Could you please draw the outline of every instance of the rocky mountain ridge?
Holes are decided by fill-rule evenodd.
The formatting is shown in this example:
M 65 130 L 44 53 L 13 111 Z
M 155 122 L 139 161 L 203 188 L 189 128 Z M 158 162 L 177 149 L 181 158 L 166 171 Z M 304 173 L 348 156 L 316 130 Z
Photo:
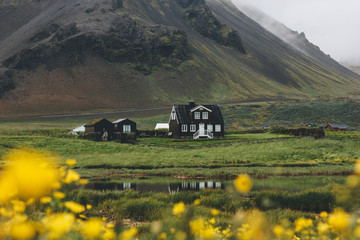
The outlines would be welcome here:
M 316 97 L 349 96 L 357 96 L 360 86 L 359 76 L 337 64 L 322 58 L 316 59 L 303 54 L 259 25 L 240 11 L 228 0 L 145 0 L 28 0 L 11 2 L 2 0 L 0 4 L 0 27 L 0 109 L 4 114 L 13 115 L 51 113 L 58 113 L 99 109 L 136 108 L 141 107 L 163 106 L 177 102 L 185 102 L 191 99 L 203 102 L 221 102 L 295 98 L 300 99 Z M 320 57 L 322 53 L 315 48 L 311 48 Z

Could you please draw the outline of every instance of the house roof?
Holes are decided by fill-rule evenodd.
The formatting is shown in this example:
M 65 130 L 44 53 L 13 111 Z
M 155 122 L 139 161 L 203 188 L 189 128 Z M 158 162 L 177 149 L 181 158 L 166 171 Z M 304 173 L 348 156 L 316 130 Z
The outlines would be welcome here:
M 85 128 L 83 124 L 82 126 L 80 126 L 72 130 L 74 132 L 85 132 Z
M 104 121 L 108 121 L 106 122 L 112 123 L 107 120 L 103 118 L 99 118 L 101 119 L 96 119 L 92 121 L 91 121 L 84 125 L 84 127 L 91 127 L 97 124 L 98 123 Z
M 347 125 L 335 124 L 330 123 L 327 125 L 329 125 L 334 128 L 343 129 L 348 129 Z
M 117 120 L 112 122 L 113 124 L 122 122 L 123 121 L 127 119 L 128 118 L 121 118 L 123 119 L 119 119 Z
M 167 123 L 157 123 L 155 127 L 155 130 L 162 129 L 169 129 L 169 124 Z
M 196 108 L 197 106 L 183 105 L 174 105 L 174 107 L 176 114 L 177 119 L 179 124 L 187 124 L 191 123 L 190 115 L 189 113 L 191 110 Z M 212 122 L 215 124 L 222 124 L 224 123 L 220 108 L 219 107 L 218 105 L 198 105 L 198 106 L 202 106 L 205 108 L 206 108 L 212 112 Z

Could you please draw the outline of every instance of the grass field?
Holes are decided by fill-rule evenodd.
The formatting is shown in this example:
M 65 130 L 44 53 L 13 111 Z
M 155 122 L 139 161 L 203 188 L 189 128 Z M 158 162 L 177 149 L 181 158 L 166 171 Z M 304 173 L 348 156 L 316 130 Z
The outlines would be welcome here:
M 221 227 L 233 222 L 237 212 L 258 209 L 263 211 L 271 225 L 282 224 L 286 218 L 292 225 L 295 220 L 301 217 L 311 218 L 315 221 L 321 211 L 333 211 L 339 207 L 351 211 L 359 207 L 360 197 L 347 189 L 347 177 L 354 173 L 355 162 L 360 158 L 360 133 L 355 131 L 343 132 L 326 132 L 326 139 L 300 138 L 270 133 L 250 134 L 244 131 L 230 132 L 222 139 L 194 141 L 190 140 L 178 140 L 167 138 L 141 138 L 138 145 L 124 144 L 113 142 L 95 142 L 78 138 L 67 133 L 71 128 L 80 124 L 84 119 L 76 120 L 51 120 L 43 121 L 35 120 L 1 121 L 0 126 L 0 159 L 11 149 L 25 147 L 53 153 L 57 155 L 59 164 L 64 166 L 67 159 L 77 159 L 75 169 L 81 176 L 90 180 L 90 184 L 98 181 L 105 183 L 171 183 L 216 181 L 224 183 L 227 187 L 223 190 L 203 190 L 199 192 L 188 191 L 170 195 L 166 193 L 137 192 L 132 190 L 120 191 L 83 189 L 71 191 L 68 198 L 84 204 L 92 204 L 94 208 L 87 213 L 91 216 L 105 217 L 108 221 L 116 223 L 118 231 L 129 226 L 137 226 L 140 232 L 140 239 L 159 239 L 151 234 L 152 221 L 173 222 L 177 220 L 170 216 L 173 204 L 182 201 L 190 207 L 195 199 L 200 199 L 200 205 L 191 211 L 194 218 L 201 217 L 212 218 L 212 209 L 217 209 L 221 212 L 216 218 L 217 224 Z M 233 187 L 233 180 L 237 175 L 246 173 L 251 176 L 253 187 L 251 192 L 244 195 L 237 194 Z M 152 122 L 151 117 L 146 117 L 141 126 L 150 126 Z M 156 121 L 166 120 L 166 115 L 156 115 Z M 163 230 L 170 233 L 170 229 L 165 226 Z

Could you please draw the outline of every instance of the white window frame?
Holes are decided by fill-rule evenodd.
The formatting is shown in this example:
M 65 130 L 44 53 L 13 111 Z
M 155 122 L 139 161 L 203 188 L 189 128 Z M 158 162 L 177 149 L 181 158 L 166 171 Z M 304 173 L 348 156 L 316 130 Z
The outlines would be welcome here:
M 190 127 L 190 132 L 196 132 L 196 124 L 191 124 Z
M 194 115 L 194 119 L 200 119 L 200 112 L 195 112 Z
M 202 119 L 208 119 L 208 112 L 202 112 Z
M 212 124 L 208 124 L 207 126 L 207 130 L 210 132 L 213 132 L 213 125 Z
M 216 124 L 215 127 L 215 132 L 221 132 L 221 125 L 220 124 Z
M 131 132 L 131 125 L 127 124 L 128 125 L 123 125 L 123 131 L 124 133 Z
M 187 132 L 188 130 L 188 125 L 186 124 L 182 124 L 181 127 L 181 131 L 183 132 Z
M 173 112 L 171 114 L 171 120 L 176 120 L 176 114 L 177 113 Z

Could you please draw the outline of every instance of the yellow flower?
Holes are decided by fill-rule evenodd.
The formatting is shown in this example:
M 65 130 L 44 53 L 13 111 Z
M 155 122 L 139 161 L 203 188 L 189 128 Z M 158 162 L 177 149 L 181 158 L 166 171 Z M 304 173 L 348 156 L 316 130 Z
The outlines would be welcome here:
M 304 229 L 308 228 L 312 226 L 312 221 L 311 219 L 307 219 L 302 217 L 303 218 L 296 219 L 295 222 L 295 232 L 299 232 L 303 230 Z
M 22 222 L 20 223 L 16 223 L 11 226 L 10 234 L 11 238 L 18 240 L 22 240 L 33 239 L 35 236 L 36 232 L 34 227 L 32 223 L 28 222 Z
M 216 222 L 217 221 L 213 218 L 212 217 L 209 221 L 210 224 L 214 225 Z
M 75 219 L 74 215 L 70 213 L 59 213 L 57 214 L 51 215 L 42 219 L 42 222 L 45 228 L 45 230 L 49 239 L 59 239 L 65 234 L 71 230 Z
M 214 217 L 215 216 L 219 215 L 220 211 L 216 209 L 211 209 L 211 213 Z
M 91 219 L 85 222 L 81 229 L 81 233 L 83 234 L 86 239 L 91 239 L 98 238 L 102 233 L 102 231 L 104 227 L 104 225 L 101 219 L 95 218 L 93 219 Z
M 341 209 L 337 209 L 329 216 L 328 220 L 328 224 L 334 228 L 334 229 L 339 231 L 343 231 L 347 229 L 351 222 L 351 218 L 349 214 L 345 212 Z
M 69 167 L 73 167 L 76 163 L 76 160 L 74 159 L 68 159 L 66 162 L 66 163 Z
M 4 158 L 4 160 L 8 165 L 4 168 L 3 174 L 0 180 L 0 195 L 5 195 L 0 197 L 0 201 L 6 201 L 16 196 L 16 195 L 22 199 L 26 200 L 32 198 L 37 199 L 49 193 L 53 189 L 54 183 L 58 181 L 59 177 L 59 173 L 58 169 L 54 164 L 56 160 L 52 157 L 43 153 L 32 150 L 24 149 L 17 149 L 9 152 Z
M 360 175 L 360 160 L 357 160 L 355 164 L 355 174 Z
M 196 206 L 200 205 L 200 199 L 196 199 L 194 202 L 195 207 Z
M 80 179 L 80 175 L 76 172 L 72 170 L 68 170 L 68 171 L 64 180 L 63 179 L 64 183 L 69 184 L 73 182 L 75 182 L 79 180 Z
M 11 203 L 13 204 L 13 208 L 14 212 L 19 212 L 17 213 L 24 212 L 26 208 L 26 206 L 25 202 L 18 200 L 12 200 Z
M 103 240 L 107 240 L 114 239 L 116 236 L 116 234 L 113 229 L 105 228 L 102 237 Z
M 57 191 L 53 193 L 53 196 L 58 199 L 64 199 L 65 198 L 65 194 L 62 192 Z
M 359 176 L 355 175 L 350 175 L 352 176 L 347 177 L 346 181 L 348 186 L 354 188 L 358 186 L 360 181 Z
M 161 240 L 166 240 L 167 238 L 167 234 L 164 232 L 163 232 L 159 235 L 158 239 Z
M 74 213 L 80 213 L 84 211 L 85 211 L 85 207 L 84 206 L 73 201 L 68 201 L 64 203 L 64 206 L 69 209 Z
M 185 210 L 185 206 L 183 202 L 178 202 L 180 203 L 175 204 L 172 210 L 172 212 L 174 215 L 178 215 L 182 214 Z
M 280 238 L 283 234 L 284 232 L 284 228 L 282 226 L 278 225 L 276 225 L 273 229 L 274 234 L 278 237 L 276 238 Z
M 46 196 L 41 198 L 40 197 L 40 202 L 44 204 L 46 204 L 50 203 L 52 199 L 50 198 L 52 197 Z
M 320 217 L 323 218 L 327 218 L 328 217 L 328 213 L 325 211 L 323 211 L 320 213 Z
M 354 231 L 354 235 L 356 238 L 360 238 L 360 226 L 357 226 Z
M 132 228 L 130 229 L 125 231 L 120 234 L 120 239 L 123 240 L 130 240 L 134 238 L 137 234 L 138 232 L 137 228 Z
M 82 185 L 85 185 L 89 183 L 89 180 L 85 179 L 80 179 L 79 183 Z
M 88 204 L 86 206 L 87 211 L 88 210 L 92 209 L 92 205 Z
M 245 174 L 240 174 L 234 181 L 234 185 L 236 190 L 240 193 L 247 193 L 251 190 L 252 186 L 252 183 L 250 178 L 249 175 Z
M 320 222 L 317 227 L 318 233 L 321 235 L 325 234 L 329 229 L 329 225 L 326 223 Z

